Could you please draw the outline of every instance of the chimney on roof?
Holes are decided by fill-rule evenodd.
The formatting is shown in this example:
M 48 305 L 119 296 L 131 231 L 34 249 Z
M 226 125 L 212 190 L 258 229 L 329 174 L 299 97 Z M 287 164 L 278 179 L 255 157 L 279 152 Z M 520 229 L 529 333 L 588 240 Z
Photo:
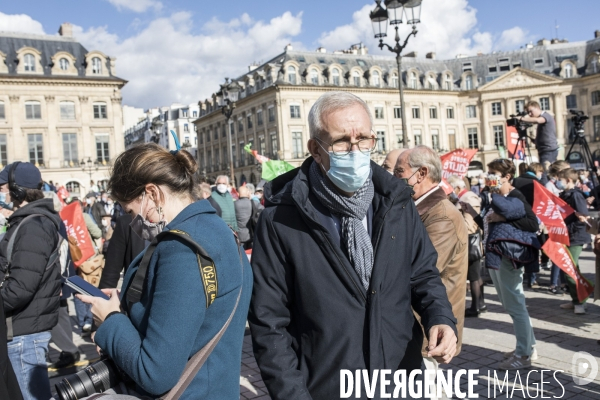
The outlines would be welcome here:
M 544 39 L 539 40 L 537 43 L 538 46 L 542 46 L 549 45 L 551 44 L 550 40 L 544 38 Z
M 483 56 L 483 52 L 479 52 L 478 51 L 477 56 Z
M 327 49 L 323 47 L 319 47 L 316 51 L 319 53 L 324 53 L 328 52 L 325 50 Z
M 417 57 L 417 52 L 415 51 L 411 51 L 413 52 L 410 52 L 404 55 L 404 57 L 418 58 Z
M 291 44 L 287 44 L 289 45 L 285 46 L 284 51 L 291 51 L 293 50 L 293 46 Z
M 71 24 L 67 22 L 65 23 L 63 23 L 59 28 L 58 32 L 61 36 L 66 37 L 73 37 L 73 29 L 72 24 Z
M 436 59 L 436 53 L 434 52 L 430 52 L 426 54 L 426 58 L 429 59 Z
M 596 30 L 594 33 L 594 37 L 596 38 L 600 38 L 600 30 Z

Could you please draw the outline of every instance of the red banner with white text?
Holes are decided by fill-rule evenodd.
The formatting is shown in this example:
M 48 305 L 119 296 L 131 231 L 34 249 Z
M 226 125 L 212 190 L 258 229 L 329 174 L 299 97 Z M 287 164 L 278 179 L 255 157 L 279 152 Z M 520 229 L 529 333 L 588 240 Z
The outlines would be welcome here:
M 536 215 L 544 224 L 548 229 L 549 236 L 550 240 L 570 246 L 568 231 L 564 219 L 575 212 L 566 202 L 550 192 L 538 182 L 534 180 L 534 199 L 533 210 Z
M 478 150 L 476 149 L 458 149 L 441 156 L 442 170 L 442 177 L 445 179 L 452 175 L 462 178 L 467 174 L 469 165 L 472 159 Z
M 582 302 L 589 297 L 590 294 L 594 292 L 594 287 L 586 278 L 581 275 L 574 262 L 570 253 L 564 244 L 557 243 L 552 240 L 548 240 L 541 249 L 547 254 L 551 261 L 572 278 L 576 283 L 577 294 L 580 302 Z
M 515 126 L 507 126 L 506 135 L 507 133 L 508 144 L 507 148 L 510 158 L 514 158 L 514 160 L 525 160 L 525 154 L 523 145 L 523 141 L 519 142 L 519 135 Z
M 95 255 L 95 250 L 89 233 L 86 226 L 82 210 L 80 204 L 76 201 L 63 208 L 60 212 L 60 216 L 66 228 L 71 256 L 73 261 L 74 265 L 78 267 L 91 257 Z

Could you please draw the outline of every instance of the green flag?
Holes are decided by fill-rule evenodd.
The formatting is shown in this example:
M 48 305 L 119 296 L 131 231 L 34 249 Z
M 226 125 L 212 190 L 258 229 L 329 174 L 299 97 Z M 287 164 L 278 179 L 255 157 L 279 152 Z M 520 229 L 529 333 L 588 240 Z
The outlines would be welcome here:
M 270 181 L 283 174 L 296 168 L 285 161 L 271 160 L 266 162 L 262 163 L 262 174 L 261 178 L 267 181 Z

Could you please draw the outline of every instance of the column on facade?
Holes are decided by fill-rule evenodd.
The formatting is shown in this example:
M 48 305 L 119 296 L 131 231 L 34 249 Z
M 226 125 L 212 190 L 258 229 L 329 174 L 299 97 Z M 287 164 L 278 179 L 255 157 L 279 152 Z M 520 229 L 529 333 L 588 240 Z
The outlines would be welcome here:
M 494 138 L 493 140 L 491 129 L 489 129 L 489 121 L 491 109 L 491 103 L 480 98 L 477 102 L 481 112 L 480 135 L 482 142 L 482 146 L 486 150 L 494 150 Z
M 79 108 L 81 111 L 81 127 L 80 134 L 78 137 L 78 156 L 82 159 L 86 159 L 89 157 L 96 160 L 95 153 L 95 144 L 90 126 L 93 116 L 93 109 L 88 96 L 79 96 Z
M 45 167 L 48 168 L 59 168 L 64 166 L 61 165 L 62 155 L 62 143 L 61 132 L 59 132 L 56 125 L 58 121 L 57 112 L 57 105 L 54 96 L 50 95 L 44 96 L 45 104 L 45 109 L 42 116 L 47 122 L 47 129 L 43 139 L 43 151 Z
M 10 122 L 12 126 L 12 130 L 9 130 L 7 140 L 8 153 L 7 157 L 9 162 L 20 161 L 29 161 L 28 154 L 28 144 L 27 135 L 22 131 L 21 124 L 22 117 L 20 116 L 25 114 L 24 106 L 24 102 L 21 103 L 20 96 L 16 95 L 9 96 L 11 115 Z
M 565 120 L 568 116 L 566 114 L 567 112 L 565 103 L 565 99 L 563 93 L 557 92 L 552 94 L 552 100 L 555 118 L 556 126 L 556 135 L 559 142 L 565 143 Z

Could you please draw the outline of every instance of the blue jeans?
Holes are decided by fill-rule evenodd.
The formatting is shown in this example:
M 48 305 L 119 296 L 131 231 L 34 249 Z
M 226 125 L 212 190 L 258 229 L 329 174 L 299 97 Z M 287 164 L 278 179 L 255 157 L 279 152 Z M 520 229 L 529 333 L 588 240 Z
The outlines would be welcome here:
M 81 330 L 85 324 L 92 324 L 93 320 L 93 316 L 91 310 L 92 305 L 81 301 L 78 298 L 74 297 L 74 301 L 77 319 L 79 326 Z
M 499 270 L 489 269 L 491 277 L 498 294 L 498 296 L 506 312 L 511 316 L 517 342 L 515 352 L 515 356 L 530 356 L 536 343 L 531 321 L 525 303 L 525 297 L 523 289 L 523 268 L 514 269 L 511 261 L 503 257 Z
M 551 272 L 551 286 L 558 287 L 560 283 L 561 279 L 560 273 L 561 271 L 559 267 L 556 264 L 552 263 Z
M 24 400 L 45 400 L 50 399 L 51 395 L 46 359 L 51 333 L 48 331 L 32 334 L 18 336 L 14 337 L 12 341 L 8 342 L 8 355 L 18 381 Z

